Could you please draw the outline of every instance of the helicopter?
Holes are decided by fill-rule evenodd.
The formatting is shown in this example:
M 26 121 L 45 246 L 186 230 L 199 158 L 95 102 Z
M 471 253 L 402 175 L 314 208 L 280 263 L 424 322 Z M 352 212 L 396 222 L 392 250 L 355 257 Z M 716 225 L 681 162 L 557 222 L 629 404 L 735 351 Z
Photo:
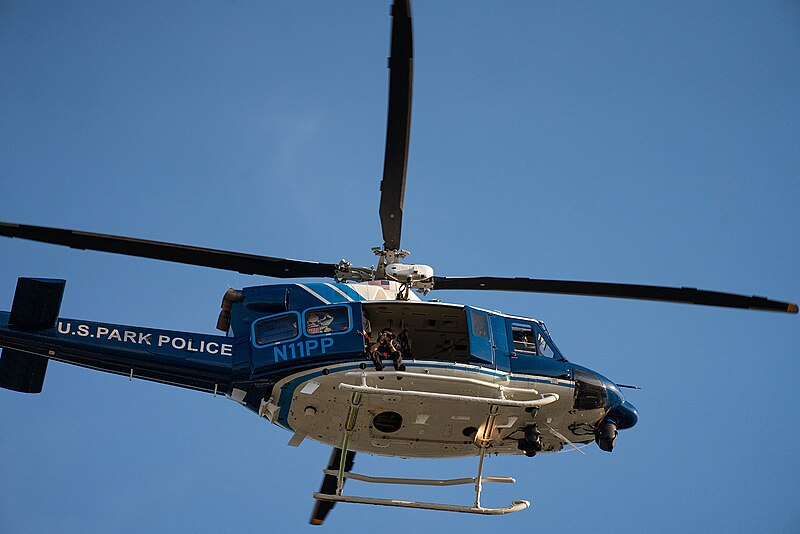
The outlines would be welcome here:
M 399 99 L 390 93 L 389 134 L 381 202 L 384 245 L 378 251 L 378 268 L 361 268 L 346 264 L 315 264 L 70 231 L 3 223 L 2 234 L 71 246 L 225 268 L 283 278 L 323 277 L 334 283 L 261 286 L 226 293 L 218 326 L 227 336 L 210 336 L 59 318 L 58 309 L 64 283 L 55 280 L 21 280 L 3 334 L 5 370 L 21 376 L 32 393 L 44 378 L 44 358 L 71 362 L 108 371 L 227 395 L 270 421 L 294 431 L 294 443 L 321 435 L 315 424 L 334 420 L 320 406 L 335 406 L 343 421 L 351 416 L 357 426 L 342 430 L 317 438 L 348 452 L 347 456 L 335 451 L 325 481 L 336 480 L 336 490 L 317 494 L 319 502 L 359 502 L 343 494 L 341 487 L 350 474 L 351 451 L 407 456 L 438 454 L 441 442 L 425 450 L 425 440 L 417 440 L 417 452 L 397 446 L 410 416 L 401 410 L 407 398 L 434 399 L 442 405 L 475 403 L 480 414 L 459 415 L 474 424 L 464 425 L 447 455 L 474 455 L 490 453 L 539 454 L 596 440 L 603 449 L 612 449 L 617 429 L 635 423 L 635 414 L 610 380 L 564 360 L 541 321 L 472 307 L 417 301 L 413 292 L 450 289 L 537 291 L 686 302 L 797 313 L 796 305 L 758 298 L 680 288 L 482 277 L 466 279 L 436 276 L 428 265 L 405 265 L 399 243 L 405 171 L 397 172 L 395 157 L 407 150 L 408 126 L 391 127 L 402 121 L 391 104 Z M 372 371 L 363 347 L 364 316 L 369 317 L 373 331 L 386 326 L 409 332 L 411 357 L 406 358 L 406 370 Z M 394 14 L 392 58 L 404 58 L 402 36 L 410 35 L 410 16 L 403 15 Z M 240 382 L 225 381 L 226 369 L 219 374 L 220 362 L 236 362 L 246 354 L 250 375 Z M 468 482 L 476 485 L 476 504 L 453 510 L 486 513 L 518 511 L 521 501 L 506 510 L 480 507 L 480 483 L 500 480 L 486 480 L 479 474 Z M 560 403 L 560 411 L 576 409 L 587 422 L 571 421 L 577 434 L 546 415 Z M 404 69 L 391 62 L 392 89 L 402 84 Z M 378 445 L 361 443 L 368 426 L 376 430 Z M 169 369 L 171 358 L 182 358 L 190 373 Z M 278 326 L 293 328 L 289 337 L 271 338 Z M 387 397 L 387 404 L 399 407 L 392 411 L 369 403 Z M 376 504 L 424 507 L 424 503 L 370 502 Z M 430 417 L 422 422 L 419 412 L 412 423 L 428 427 Z M 154 364 L 142 360 L 154 355 L 151 349 L 163 360 Z M 276 390 L 290 391 L 288 399 L 275 396 Z M 319 326 L 320 315 L 331 318 L 330 324 Z M 329 388 L 334 398 L 316 397 Z M 484 413 L 486 406 L 497 407 L 497 413 Z M 463 368 L 462 376 L 450 376 L 454 370 Z M 489 395 L 474 392 L 483 388 L 491 390 Z M 441 377 L 435 369 L 445 361 Z M 453 323 L 442 331 L 436 324 Z M 28 358 L 32 346 L 38 359 Z M 514 366 L 531 363 L 531 370 Z

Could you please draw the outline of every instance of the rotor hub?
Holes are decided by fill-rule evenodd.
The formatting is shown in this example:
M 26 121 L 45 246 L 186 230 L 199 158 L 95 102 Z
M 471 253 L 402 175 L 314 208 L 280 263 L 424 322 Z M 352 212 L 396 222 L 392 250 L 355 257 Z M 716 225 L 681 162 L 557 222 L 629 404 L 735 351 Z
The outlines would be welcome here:
M 337 265 L 335 277 L 337 281 L 364 282 L 376 280 L 386 280 L 399 283 L 404 286 L 406 298 L 409 289 L 414 289 L 425 294 L 433 288 L 433 282 L 434 272 L 431 266 L 420 264 L 405 264 L 398 261 L 409 255 L 409 251 L 392 249 L 387 250 L 376 247 L 372 249 L 379 258 L 377 267 L 355 267 L 344 259 Z

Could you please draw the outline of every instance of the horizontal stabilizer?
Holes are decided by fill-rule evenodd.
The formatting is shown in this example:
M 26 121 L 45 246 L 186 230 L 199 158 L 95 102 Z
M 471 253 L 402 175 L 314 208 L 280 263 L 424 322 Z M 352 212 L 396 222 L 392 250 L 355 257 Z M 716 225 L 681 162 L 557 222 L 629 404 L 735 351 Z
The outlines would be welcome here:
M 65 280 L 51 279 L 19 278 L 9 318 L 9 327 L 28 330 L 45 330 L 54 328 L 59 313 L 65 285 Z M 48 361 L 45 357 L 12 349 L 3 349 L 0 358 L 0 387 L 15 391 L 27 393 L 41 393 Z

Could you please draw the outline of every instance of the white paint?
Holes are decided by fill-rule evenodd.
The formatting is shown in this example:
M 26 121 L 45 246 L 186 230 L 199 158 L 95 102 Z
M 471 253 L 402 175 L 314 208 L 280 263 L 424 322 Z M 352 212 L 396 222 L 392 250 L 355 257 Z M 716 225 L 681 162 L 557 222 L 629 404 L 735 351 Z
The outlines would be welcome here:
M 508 422 L 502 425 L 497 425 L 496 428 L 501 429 L 511 428 L 516 422 L 519 418 L 515 416 L 511 416 L 508 418 Z
M 348 295 L 333 284 L 329 283 L 325 283 L 325 285 L 329 287 L 344 297 L 347 301 L 352 302 L 353 302 L 353 299 Z
M 429 417 L 429 414 L 418 414 L 413 424 L 424 425 L 426 424 Z
M 231 400 L 234 400 L 235 402 L 242 403 L 246 395 L 246 391 L 240 389 L 234 388 L 231 393 L 230 396 Z
M 312 295 L 317 298 L 325 304 L 330 304 L 330 302 L 317 293 L 312 290 L 308 287 L 302 284 L 295 284 L 305 290 Z
M 300 392 L 303 394 L 307 394 L 308 395 L 312 394 L 316 391 L 320 384 L 316 382 L 311 381 L 304 385 Z
M 295 447 L 299 447 L 299 446 L 305 438 L 307 434 L 299 432 L 295 432 L 292 437 L 287 444 L 288 446 Z

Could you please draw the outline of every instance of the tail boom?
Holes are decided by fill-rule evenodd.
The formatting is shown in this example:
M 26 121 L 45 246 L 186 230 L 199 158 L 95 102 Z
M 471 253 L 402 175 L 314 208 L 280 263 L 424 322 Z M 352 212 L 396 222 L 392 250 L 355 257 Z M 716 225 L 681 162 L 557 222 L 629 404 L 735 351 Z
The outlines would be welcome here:
M 63 281 L 42 280 L 20 279 L 11 312 L 0 312 L 0 346 L 3 350 L 0 360 L 0 387 L 11 390 L 32 393 L 41 393 L 48 360 L 55 360 L 109 372 L 210 392 L 228 393 L 235 361 L 235 339 L 229 337 L 165 330 L 63 318 L 58 318 L 61 294 L 54 298 L 53 293 L 59 282 L 63 293 Z M 29 288 L 23 291 L 34 295 L 33 299 L 19 297 L 21 285 Z

